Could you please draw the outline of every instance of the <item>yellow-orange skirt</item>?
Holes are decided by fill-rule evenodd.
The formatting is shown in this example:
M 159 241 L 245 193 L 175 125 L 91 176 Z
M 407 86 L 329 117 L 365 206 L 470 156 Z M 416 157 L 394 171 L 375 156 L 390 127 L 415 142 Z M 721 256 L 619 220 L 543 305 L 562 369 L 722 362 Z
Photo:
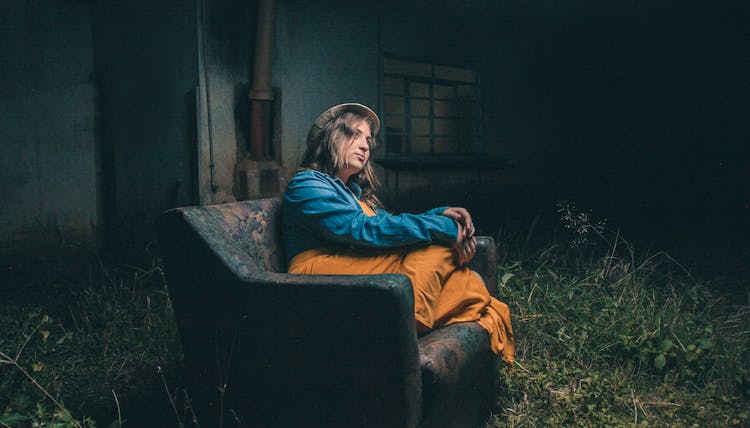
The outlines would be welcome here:
M 514 362 L 514 339 L 508 306 L 490 295 L 480 275 L 464 267 L 457 267 L 455 260 L 455 254 L 451 248 L 437 245 L 431 245 L 423 248 L 390 250 L 380 253 L 336 252 L 323 249 L 309 250 L 295 256 L 290 262 L 289 273 L 296 274 L 366 274 L 399 273 L 410 277 L 414 291 L 415 317 L 420 330 L 431 329 L 459 322 L 476 321 L 489 333 L 491 350 L 509 364 Z M 362 203 L 364 212 L 368 215 L 375 215 L 370 208 Z

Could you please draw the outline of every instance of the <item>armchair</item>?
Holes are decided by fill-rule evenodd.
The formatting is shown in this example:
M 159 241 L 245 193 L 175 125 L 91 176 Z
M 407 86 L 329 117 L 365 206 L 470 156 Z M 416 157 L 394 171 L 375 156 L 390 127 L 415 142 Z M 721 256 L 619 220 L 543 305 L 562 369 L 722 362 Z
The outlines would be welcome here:
M 464 427 L 481 426 L 495 402 L 499 359 L 489 351 L 487 333 L 475 323 L 462 323 L 443 327 L 418 338 L 413 315 L 413 296 L 410 281 L 403 275 L 287 275 L 281 239 L 281 202 L 279 197 L 209 206 L 180 208 L 164 212 L 157 220 L 158 237 L 188 373 L 188 389 L 203 426 L 212 425 L 232 408 L 246 426 L 275 427 Z M 478 250 L 471 267 L 481 273 L 492 295 L 496 295 L 496 259 L 494 241 L 488 237 L 478 237 Z

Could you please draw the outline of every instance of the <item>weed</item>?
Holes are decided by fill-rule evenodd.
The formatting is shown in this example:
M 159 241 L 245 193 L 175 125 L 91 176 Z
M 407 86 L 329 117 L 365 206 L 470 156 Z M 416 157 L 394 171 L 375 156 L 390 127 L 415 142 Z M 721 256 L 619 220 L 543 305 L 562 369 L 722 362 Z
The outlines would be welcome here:
M 512 373 L 504 373 L 503 393 L 498 404 L 503 409 L 488 426 L 631 426 L 674 425 L 727 426 L 748 424 L 750 403 L 750 306 L 736 304 L 692 277 L 686 269 L 666 253 L 641 254 L 617 233 L 575 210 L 572 204 L 560 206 L 562 219 L 573 233 L 573 245 L 552 245 L 531 255 L 516 255 L 507 249 L 498 253 L 509 255 L 498 270 L 500 291 L 511 307 L 517 341 L 517 367 Z
M 117 413 L 107 416 L 111 426 L 120 426 L 128 417 L 121 414 L 120 399 L 131 395 L 143 381 L 139 381 L 139 372 L 163 362 L 175 362 L 180 356 L 172 312 L 160 269 L 156 263 L 146 268 L 123 265 L 112 266 L 101 263 L 85 275 L 47 277 L 41 282 L 32 279 L 8 288 L 6 298 L 0 300 L 0 323 L 4 327 L 0 333 L 0 426 L 94 427 L 96 422 L 90 417 L 75 418 L 72 414 L 95 411 L 115 406 Z M 10 292 L 13 288 L 24 292 Z
M 576 208 L 575 204 L 567 201 L 559 201 L 557 204 L 557 212 L 561 214 L 561 219 L 565 228 L 574 233 L 574 237 L 570 242 L 571 247 L 577 247 L 590 242 L 590 238 L 593 234 L 609 243 L 604 235 L 606 220 L 593 221 L 592 216 L 590 211 L 582 211 Z

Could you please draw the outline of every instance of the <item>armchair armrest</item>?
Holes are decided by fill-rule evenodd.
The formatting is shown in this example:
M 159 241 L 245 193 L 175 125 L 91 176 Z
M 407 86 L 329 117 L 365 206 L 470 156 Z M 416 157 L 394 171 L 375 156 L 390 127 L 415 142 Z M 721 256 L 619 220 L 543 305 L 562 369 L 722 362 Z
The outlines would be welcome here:
M 269 273 L 231 284 L 225 299 L 235 306 L 229 312 L 237 315 L 224 321 L 225 332 L 231 332 L 236 338 L 231 380 L 234 385 L 252 385 L 252 389 L 243 394 L 238 401 L 241 407 L 271 426 L 357 426 L 364 423 L 380 426 L 416 426 L 421 412 L 421 382 L 415 326 L 413 319 L 413 297 L 411 285 L 406 276 L 396 275 L 340 276 L 296 275 Z M 310 415 L 321 418 L 325 423 L 308 423 Z
M 436 330 L 419 340 L 419 347 L 423 386 L 423 412 L 422 428 L 482 426 L 488 410 L 493 407 L 497 391 L 500 359 L 488 351 L 488 335 L 478 323 L 468 322 L 449 325 Z
M 497 286 L 497 278 L 496 274 L 497 266 L 497 258 L 496 245 L 494 239 L 489 236 L 477 236 L 477 250 L 475 255 L 469 263 L 469 268 L 477 272 L 481 275 L 490 294 L 495 298 L 499 298 L 499 294 Z

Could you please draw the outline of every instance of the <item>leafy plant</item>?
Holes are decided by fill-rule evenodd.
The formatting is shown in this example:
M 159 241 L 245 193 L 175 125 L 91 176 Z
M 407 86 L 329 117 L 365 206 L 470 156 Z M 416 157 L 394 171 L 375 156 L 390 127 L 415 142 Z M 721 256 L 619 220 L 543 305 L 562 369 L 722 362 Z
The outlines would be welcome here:
M 0 300 L 0 377 L 0 426 L 93 427 L 97 424 L 91 417 L 79 417 L 73 415 L 110 407 L 114 398 L 118 414 L 105 416 L 111 428 L 124 424 L 117 393 L 127 398 L 143 381 L 139 380 L 142 371 L 166 363 L 174 365 L 180 356 L 172 311 L 158 263 L 146 268 L 123 265 L 107 265 L 103 263 L 85 274 L 24 278 L 5 290 L 6 296 Z
M 41 356 L 50 352 L 47 343 L 50 336 L 50 330 L 41 330 L 51 326 L 50 316 L 31 313 L 25 323 L 37 323 L 32 330 L 22 332 L 23 342 L 13 357 L 0 350 L 0 364 L 14 371 L 22 376 L 23 380 L 31 384 L 47 400 L 37 401 L 33 412 L 29 412 L 27 407 L 31 402 L 28 395 L 20 394 L 12 399 L 0 416 L 0 426 L 11 426 L 18 423 L 33 421 L 31 426 L 72 427 L 76 428 L 95 427 L 95 423 L 91 419 L 87 418 L 82 422 L 73 417 L 70 411 L 43 386 L 32 373 L 43 372 L 45 364 L 39 361 Z M 43 344 L 33 354 L 31 363 L 23 364 L 21 357 L 32 339 L 36 339 L 37 332 Z M 68 336 L 64 335 L 55 342 L 56 346 L 62 344 Z M 30 366 L 30 370 L 24 366 Z
M 750 306 L 730 301 L 722 294 L 697 280 L 666 252 L 641 253 L 617 232 L 607 229 L 604 222 L 594 221 L 590 213 L 581 214 L 571 203 L 558 206 L 563 220 L 571 234 L 573 245 L 551 245 L 529 254 L 506 248 L 498 252 L 506 257 L 498 269 L 499 290 L 511 307 L 517 344 L 517 364 L 512 373 L 504 373 L 503 393 L 498 404 L 500 410 L 489 426 L 549 425 L 622 426 L 680 425 L 727 426 L 748 424 L 750 403 Z

